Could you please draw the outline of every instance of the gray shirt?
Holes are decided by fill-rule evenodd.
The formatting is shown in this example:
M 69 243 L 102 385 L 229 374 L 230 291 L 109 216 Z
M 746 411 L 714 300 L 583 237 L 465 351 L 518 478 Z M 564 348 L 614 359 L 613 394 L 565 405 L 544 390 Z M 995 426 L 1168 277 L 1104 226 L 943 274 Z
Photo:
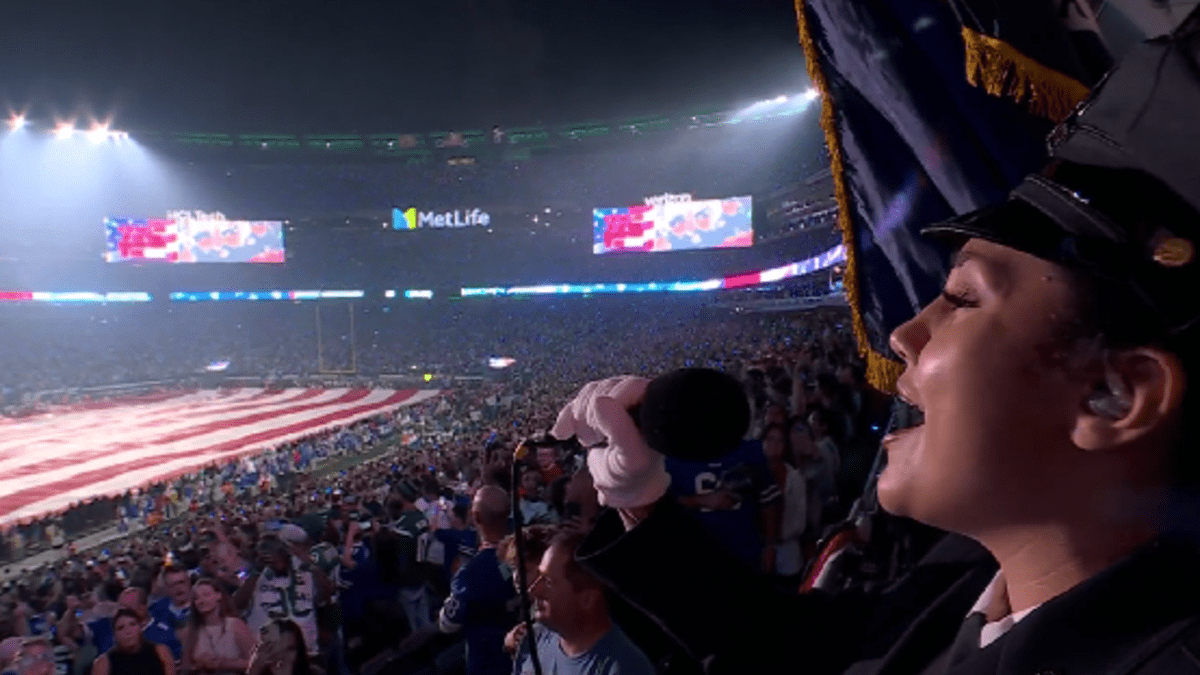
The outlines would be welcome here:
M 562 649 L 558 634 L 541 625 L 535 625 L 538 654 L 541 664 L 543 675 L 655 675 L 655 668 L 647 656 L 615 625 L 587 652 L 575 657 L 568 656 Z M 533 675 L 535 671 L 524 641 L 514 665 L 514 675 Z

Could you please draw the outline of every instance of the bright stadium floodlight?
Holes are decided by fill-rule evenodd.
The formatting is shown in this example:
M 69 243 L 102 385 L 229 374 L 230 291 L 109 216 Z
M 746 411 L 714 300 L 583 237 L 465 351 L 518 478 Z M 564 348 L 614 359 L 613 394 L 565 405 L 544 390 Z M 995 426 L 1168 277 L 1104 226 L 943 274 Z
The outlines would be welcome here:
M 70 138 L 74 133 L 75 131 L 73 123 L 65 122 L 58 125 L 53 132 L 56 138 L 63 140 Z
M 816 100 L 820 95 L 818 91 L 814 88 L 810 88 L 804 92 L 803 96 L 805 100 L 810 102 Z
M 8 120 L 8 125 L 11 130 L 18 130 L 22 128 L 26 125 L 26 119 L 24 115 L 15 114 Z
M 103 142 L 108 139 L 110 134 L 107 126 L 98 124 L 93 126 L 91 130 L 86 134 L 88 139 L 94 144 L 98 144 Z

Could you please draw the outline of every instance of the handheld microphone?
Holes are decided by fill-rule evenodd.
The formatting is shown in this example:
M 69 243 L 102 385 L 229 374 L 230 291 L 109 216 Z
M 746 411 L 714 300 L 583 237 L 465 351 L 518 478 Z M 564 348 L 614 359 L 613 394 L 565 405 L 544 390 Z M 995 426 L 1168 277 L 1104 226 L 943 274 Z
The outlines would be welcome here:
M 732 376 L 717 370 L 705 368 L 683 368 L 662 375 L 649 382 L 642 402 L 629 411 L 649 448 L 668 456 L 693 461 L 712 461 L 734 451 L 742 441 L 750 425 L 751 413 L 748 398 L 740 381 Z

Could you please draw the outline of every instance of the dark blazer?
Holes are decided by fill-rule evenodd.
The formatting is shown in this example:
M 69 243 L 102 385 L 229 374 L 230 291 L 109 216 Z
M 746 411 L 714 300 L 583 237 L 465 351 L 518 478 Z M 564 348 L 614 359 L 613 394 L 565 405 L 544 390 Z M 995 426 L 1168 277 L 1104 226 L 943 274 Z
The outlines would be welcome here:
M 881 593 L 783 595 L 773 590 L 768 580 L 754 574 L 725 552 L 669 498 L 629 533 L 613 510 L 603 513 L 576 557 L 624 598 L 652 618 L 712 675 L 791 672 L 809 675 L 922 675 L 951 644 L 966 616 L 997 571 L 997 563 L 986 550 L 971 540 L 948 534 L 905 578 Z M 995 642 L 949 671 L 949 675 L 1160 675 L 1200 672 L 1200 550 L 1192 543 L 1165 537 L 1145 546 L 1102 573 L 1042 605 Z

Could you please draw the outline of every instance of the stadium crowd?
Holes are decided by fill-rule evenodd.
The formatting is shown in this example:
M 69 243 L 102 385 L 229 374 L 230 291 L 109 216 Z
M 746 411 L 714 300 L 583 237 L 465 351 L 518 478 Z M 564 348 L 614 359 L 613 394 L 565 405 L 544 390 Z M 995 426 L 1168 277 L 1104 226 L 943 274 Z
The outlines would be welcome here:
M 213 381 L 206 368 L 215 362 L 229 362 L 222 375 L 246 375 L 273 381 L 287 377 L 308 382 L 325 372 L 355 371 L 361 381 L 379 383 L 381 375 L 424 373 L 479 376 L 489 374 L 489 357 L 516 358 L 516 366 L 505 374 L 540 381 L 570 381 L 617 366 L 640 372 L 655 372 L 660 363 L 721 361 L 753 346 L 732 341 L 732 337 L 767 334 L 759 320 L 741 319 L 707 308 L 703 299 L 675 297 L 546 298 L 464 301 L 447 306 L 408 304 L 364 304 L 352 308 L 354 325 L 343 306 L 326 307 L 317 322 L 313 305 L 288 303 L 243 305 L 218 303 L 175 306 L 108 306 L 93 310 L 81 307 L 3 307 L 21 320 L 0 323 L 0 337 L 24 348 L 0 353 L 0 394 L 9 415 L 39 392 L 70 393 L 70 389 L 144 382 Z M 587 340 L 593 358 L 576 369 L 579 340 Z M 802 278 L 791 285 L 805 292 L 829 291 Z M 639 318 L 635 332 L 627 333 L 625 325 L 631 313 Z M 624 344 L 613 343 L 617 332 L 625 332 Z M 658 348 L 670 350 L 670 356 L 655 356 Z
M 119 517 L 118 539 L 80 551 L 63 534 L 61 519 L 26 524 L 8 531 L 9 554 L 18 559 L 33 539 L 60 549 L 57 561 L 28 570 L 12 562 L 0 596 L 0 661 L 13 673 L 32 673 L 44 665 L 60 673 L 189 672 L 206 673 L 531 672 L 520 632 L 509 494 L 515 488 L 523 521 L 530 526 L 527 556 L 539 659 L 559 663 L 559 672 L 695 672 L 696 667 L 653 626 L 609 594 L 565 553 L 600 510 L 581 449 L 562 444 L 543 447 L 513 469 L 513 449 L 520 440 L 546 432 L 561 406 L 583 382 L 622 371 L 650 376 L 682 366 L 714 367 L 740 376 L 753 411 L 753 424 L 741 449 L 709 465 L 669 459 L 673 493 L 745 564 L 794 589 L 825 528 L 843 517 L 868 475 L 890 402 L 866 385 L 843 310 L 820 310 L 792 316 L 708 316 L 692 310 L 638 313 L 638 326 L 614 333 L 615 314 L 571 311 L 569 320 L 532 323 L 546 308 L 535 304 L 473 310 L 458 320 L 495 329 L 470 331 L 450 320 L 441 330 L 461 337 L 459 358 L 468 361 L 499 352 L 517 359 L 501 378 L 455 387 L 436 399 L 123 496 L 107 506 Z M 429 345 L 455 343 L 430 334 Z

